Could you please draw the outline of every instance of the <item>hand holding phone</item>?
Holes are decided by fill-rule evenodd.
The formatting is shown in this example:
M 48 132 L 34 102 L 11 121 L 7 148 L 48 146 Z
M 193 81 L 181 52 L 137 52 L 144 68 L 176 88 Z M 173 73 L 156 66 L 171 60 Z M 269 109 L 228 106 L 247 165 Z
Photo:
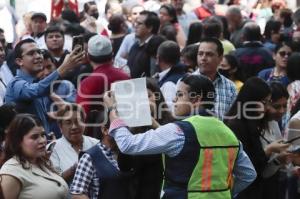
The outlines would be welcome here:
M 79 52 L 83 51 L 84 49 L 84 39 L 82 35 L 77 35 L 79 36 L 75 36 L 73 37 L 72 50 L 73 50 L 78 46 L 80 46 L 80 50 Z

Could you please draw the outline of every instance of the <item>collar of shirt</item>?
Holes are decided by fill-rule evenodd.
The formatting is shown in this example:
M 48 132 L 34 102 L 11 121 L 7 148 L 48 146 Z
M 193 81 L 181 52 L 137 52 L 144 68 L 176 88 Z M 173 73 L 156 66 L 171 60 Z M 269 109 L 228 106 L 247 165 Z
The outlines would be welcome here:
M 35 77 L 34 77 L 31 75 L 22 70 L 18 69 L 16 74 L 17 74 L 18 77 L 20 77 L 25 80 L 31 83 L 36 82 L 34 81 L 39 80 Z
M 102 70 L 106 69 L 110 67 L 112 67 L 112 65 L 107 63 L 103 63 L 105 64 L 98 65 L 93 71 L 94 72 L 98 72 Z
M 171 67 L 159 73 L 159 81 L 161 81 L 164 77 L 171 69 Z
M 220 80 L 222 80 L 222 75 L 218 72 L 217 71 L 215 79 L 213 81 L 214 84 L 218 82 Z M 200 69 L 198 69 L 191 74 L 196 75 L 204 75 L 200 73 Z
M 209 11 L 211 14 L 215 14 L 215 7 L 211 8 L 209 8 L 206 4 L 202 4 L 202 7 Z
M 31 36 L 34 38 L 41 38 L 44 34 L 44 32 L 40 32 L 42 33 L 38 33 L 35 37 L 32 32 Z
M 140 41 L 141 40 L 138 40 L 139 44 L 140 47 L 148 43 L 153 36 L 154 35 L 150 35 L 142 44 Z

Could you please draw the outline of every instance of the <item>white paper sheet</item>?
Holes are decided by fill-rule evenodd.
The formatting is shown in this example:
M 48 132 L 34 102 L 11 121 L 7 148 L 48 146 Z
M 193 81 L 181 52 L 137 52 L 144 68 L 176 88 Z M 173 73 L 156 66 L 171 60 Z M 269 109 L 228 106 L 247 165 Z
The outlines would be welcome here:
M 111 87 L 115 94 L 117 106 L 118 113 L 121 119 L 123 119 L 129 127 L 135 127 L 142 126 L 151 125 L 152 121 L 151 120 L 151 114 L 148 97 L 146 85 L 146 78 L 137 78 L 135 79 L 121 81 L 113 83 Z

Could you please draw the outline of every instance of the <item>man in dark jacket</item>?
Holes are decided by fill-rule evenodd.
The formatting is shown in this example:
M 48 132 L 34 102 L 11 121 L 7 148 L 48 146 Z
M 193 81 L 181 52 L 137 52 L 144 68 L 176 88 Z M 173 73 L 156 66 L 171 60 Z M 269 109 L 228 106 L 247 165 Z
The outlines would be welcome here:
M 257 24 L 253 22 L 248 22 L 243 29 L 243 34 L 244 42 L 241 48 L 239 48 L 235 51 L 234 55 L 239 59 L 242 73 L 244 80 L 245 80 L 252 76 L 256 76 L 258 73 L 260 71 L 274 65 L 274 63 L 272 55 L 270 51 L 262 45 L 261 38 L 260 28 Z

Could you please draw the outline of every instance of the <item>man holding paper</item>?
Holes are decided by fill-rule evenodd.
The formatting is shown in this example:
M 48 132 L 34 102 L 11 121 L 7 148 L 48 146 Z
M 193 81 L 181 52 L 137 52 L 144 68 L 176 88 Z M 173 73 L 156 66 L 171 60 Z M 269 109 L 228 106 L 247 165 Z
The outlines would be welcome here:
M 193 198 L 197 199 L 211 198 L 230 199 L 244 189 L 253 182 L 256 177 L 256 173 L 252 164 L 249 158 L 243 150 L 242 146 L 233 133 L 223 122 L 209 115 L 208 111 L 214 107 L 215 90 L 211 81 L 204 76 L 192 75 L 183 78 L 179 83 L 174 101 L 174 114 L 184 120 L 164 125 L 154 130 L 150 130 L 144 133 L 134 135 L 128 130 L 127 126 L 123 120 L 119 118 L 115 105 L 114 93 L 108 91 L 104 97 L 104 101 L 109 111 L 109 115 L 111 123 L 109 133 L 115 140 L 119 148 L 122 153 L 135 155 L 164 153 L 166 155 L 165 160 L 165 168 L 164 199 L 182 199 Z

